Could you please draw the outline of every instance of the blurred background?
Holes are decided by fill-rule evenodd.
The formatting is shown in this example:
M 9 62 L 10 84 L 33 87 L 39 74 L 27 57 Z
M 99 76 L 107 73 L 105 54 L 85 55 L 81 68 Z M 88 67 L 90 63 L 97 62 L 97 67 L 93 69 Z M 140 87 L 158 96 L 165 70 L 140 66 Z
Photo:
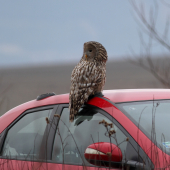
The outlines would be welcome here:
M 117 1 L 109 0 L 105 1 L 89 0 L 83 1 L 75 0 L 69 1 L 51 0 L 47 1 L 43 0 L 15 1 L 9 0 L 0 2 L 0 115 L 12 108 L 27 101 L 35 99 L 38 95 L 49 92 L 54 92 L 57 94 L 68 93 L 69 91 L 71 72 L 82 56 L 83 52 L 83 43 L 89 41 L 99 41 L 106 49 L 108 54 L 107 71 L 107 79 L 104 89 L 155 88 L 170 88 L 169 76 L 170 64 L 169 55 L 170 51 L 169 36 L 169 26 L 170 4 L 165 0 L 131 0 L 127 1 L 121 0 Z

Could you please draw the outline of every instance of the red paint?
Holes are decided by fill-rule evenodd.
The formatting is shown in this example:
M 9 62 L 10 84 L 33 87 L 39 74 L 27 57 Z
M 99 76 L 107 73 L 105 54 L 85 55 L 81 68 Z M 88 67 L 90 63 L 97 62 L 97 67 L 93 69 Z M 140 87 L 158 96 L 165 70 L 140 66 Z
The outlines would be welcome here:
M 166 99 L 170 99 L 170 90 L 168 89 L 140 89 L 136 90 L 107 90 L 103 91 L 104 97 L 111 100 L 111 101 L 116 103 L 121 102 L 125 102 L 141 100 Z M 7 113 L 0 117 L 0 124 L 1 122 L 0 129 L 0 133 L 15 119 L 21 114 L 25 111 L 32 108 L 48 105 L 59 104 L 64 103 L 68 103 L 69 101 L 69 94 L 64 94 L 62 95 L 58 95 L 49 97 L 39 101 L 33 100 L 16 107 L 9 111 Z M 101 98 L 94 98 L 89 101 L 88 100 L 88 104 L 95 101 L 97 103 L 92 105 L 94 105 L 99 106 L 105 108 L 107 108 L 109 104 L 108 102 L 101 100 L 99 99 Z
M 92 154 L 86 153 L 84 154 L 86 159 L 91 160 L 99 160 L 106 161 L 121 162 L 122 160 L 122 153 L 120 149 L 115 145 L 111 143 L 103 142 L 97 142 L 99 143 L 95 143 L 88 146 L 88 148 L 91 148 L 103 153 L 106 154 L 106 155 L 98 154 L 100 153 L 96 154 Z M 107 153 L 111 153 L 111 156 L 107 155 L 107 154 Z
M 166 164 L 169 165 L 170 163 L 170 156 L 162 152 L 143 132 L 139 130 L 137 126 L 119 110 L 114 106 L 108 102 L 103 99 L 100 98 L 100 102 L 96 102 L 97 98 L 92 99 L 94 100 L 89 101 L 89 104 L 96 106 L 104 110 L 114 117 L 126 130 L 135 140 L 141 147 L 152 161 L 156 168 L 161 167 L 162 167 L 166 165 Z M 104 104 L 100 104 L 102 103 L 102 99 Z
M 48 97 L 42 100 L 36 101 L 38 100 L 33 100 L 18 106 L 10 110 L 6 113 L 0 117 L 0 133 L 10 124 L 19 116 L 25 111 L 33 108 L 49 105 L 59 104 L 64 103 L 68 103 L 69 101 L 69 95 L 67 94 L 62 94 L 64 95 L 59 95 Z
M 146 153 L 155 165 L 156 168 L 166 166 L 166 164 L 170 164 L 170 156 L 164 153 L 158 148 L 147 138 L 145 134 L 139 130 L 137 126 L 130 121 L 124 114 L 109 102 L 101 98 L 95 97 L 88 101 L 88 104 L 93 105 L 100 108 L 104 110 L 114 117 L 127 131 L 141 147 Z M 105 98 L 110 99 L 113 103 L 125 102 L 136 101 L 149 100 L 166 99 L 170 99 L 170 89 L 138 89 L 136 90 L 109 90 L 103 92 Z M 63 95 L 58 95 L 46 98 L 42 100 L 38 101 L 34 100 L 21 105 L 7 112 L 7 113 L 0 117 L 0 133 L 19 116 L 25 111 L 34 108 L 49 105 L 64 103 L 69 103 L 69 97 L 68 93 Z M 68 165 L 64 165 L 52 163 L 42 163 L 42 165 L 46 166 L 50 169 L 63 169 L 67 170 L 68 169 L 83 169 L 83 166 Z M 33 164 L 28 161 L 20 161 L 0 159 L 0 164 L 6 162 L 7 162 L 7 170 L 10 165 L 10 162 L 13 162 L 14 167 L 18 166 L 19 163 L 31 166 Z M 88 167 L 88 169 L 92 170 L 96 169 L 93 167 Z M 34 162 L 35 166 L 40 163 Z M 20 168 L 23 170 L 28 168 Z
M 125 90 L 105 90 L 103 93 L 105 97 L 110 99 L 111 101 L 115 103 L 124 102 L 137 101 L 148 100 L 165 99 L 170 99 L 170 89 L 127 89 Z
M 61 164 L 41 162 L 26 161 L 22 161 L 16 160 L 0 159 L 0 170 L 100 170 L 106 170 L 106 168 L 90 167 L 77 165 Z

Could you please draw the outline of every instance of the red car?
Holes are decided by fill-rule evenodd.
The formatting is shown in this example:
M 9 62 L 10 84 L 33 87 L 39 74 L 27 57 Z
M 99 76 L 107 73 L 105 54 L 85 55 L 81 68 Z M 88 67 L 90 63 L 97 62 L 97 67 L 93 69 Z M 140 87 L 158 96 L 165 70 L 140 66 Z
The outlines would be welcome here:
M 68 107 L 69 99 L 69 94 L 57 95 L 50 93 L 41 95 L 35 100 L 26 103 L 16 107 L 0 117 L 0 170 L 8 170 L 12 169 L 16 170 L 37 169 L 50 169 L 48 170 L 63 169 L 68 170 L 73 169 L 78 170 L 88 169 L 92 170 L 101 168 L 122 169 L 161 169 L 159 168 L 169 169 L 170 161 L 170 137 L 169 133 L 170 125 L 170 90 L 166 89 L 144 89 L 140 90 L 108 90 L 103 92 L 104 96 L 100 95 L 95 96 L 88 101 L 79 111 L 75 118 L 74 122 L 69 122 L 69 111 Z

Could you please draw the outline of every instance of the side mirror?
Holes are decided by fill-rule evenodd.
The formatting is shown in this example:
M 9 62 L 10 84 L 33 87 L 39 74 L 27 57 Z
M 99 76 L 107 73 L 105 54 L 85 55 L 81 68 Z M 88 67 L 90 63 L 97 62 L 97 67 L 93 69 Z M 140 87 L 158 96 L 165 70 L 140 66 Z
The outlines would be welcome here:
M 84 155 L 87 161 L 92 164 L 94 165 L 101 166 L 121 167 L 122 157 L 122 153 L 119 147 L 114 144 L 105 142 L 98 142 L 100 143 L 95 143 L 88 146 L 85 151 Z

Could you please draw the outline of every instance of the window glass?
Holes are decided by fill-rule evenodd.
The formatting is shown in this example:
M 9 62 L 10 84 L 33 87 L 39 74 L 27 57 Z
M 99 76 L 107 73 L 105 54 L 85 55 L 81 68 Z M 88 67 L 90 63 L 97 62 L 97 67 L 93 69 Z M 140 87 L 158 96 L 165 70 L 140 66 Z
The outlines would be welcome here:
M 118 104 L 119 107 L 125 115 L 126 115 L 155 143 L 161 149 L 170 155 L 170 138 L 169 134 L 170 124 L 169 122 L 170 118 L 170 100 L 162 100 L 158 101 L 154 100 L 156 101 L 148 101 L 136 102 L 124 103 Z
M 97 109 L 93 109 L 90 107 L 86 106 L 78 113 L 73 123 L 69 122 L 69 111 L 67 107 L 63 109 L 58 128 L 57 129 L 55 138 L 54 142 L 53 151 L 52 157 L 53 161 L 60 163 L 77 164 L 81 164 L 81 166 L 83 162 L 87 164 L 86 165 L 90 164 L 84 159 L 84 153 L 87 147 L 91 144 L 99 142 L 110 142 L 115 144 L 119 146 L 119 147 L 122 151 L 122 155 L 125 152 L 127 143 L 126 138 L 126 137 L 115 124 L 111 129 L 110 126 L 106 128 L 103 123 L 98 123 L 104 120 L 108 123 L 112 124 L 112 122 L 107 118 L 96 110 Z M 112 130 L 114 129 L 116 133 L 112 135 L 111 139 L 110 136 L 109 138 L 108 130 Z
M 7 134 L 1 155 L 10 158 L 10 157 L 29 159 L 34 159 L 39 157 L 39 154 L 40 148 L 45 130 L 47 125 L 46 121 L 46 117 L 50 117 L 52 110 L 53 109 L 48 109 L 50 110 L 46 110 L 34 112 L 27 114 L 23 117 L 15 124 L 10 128 Z

